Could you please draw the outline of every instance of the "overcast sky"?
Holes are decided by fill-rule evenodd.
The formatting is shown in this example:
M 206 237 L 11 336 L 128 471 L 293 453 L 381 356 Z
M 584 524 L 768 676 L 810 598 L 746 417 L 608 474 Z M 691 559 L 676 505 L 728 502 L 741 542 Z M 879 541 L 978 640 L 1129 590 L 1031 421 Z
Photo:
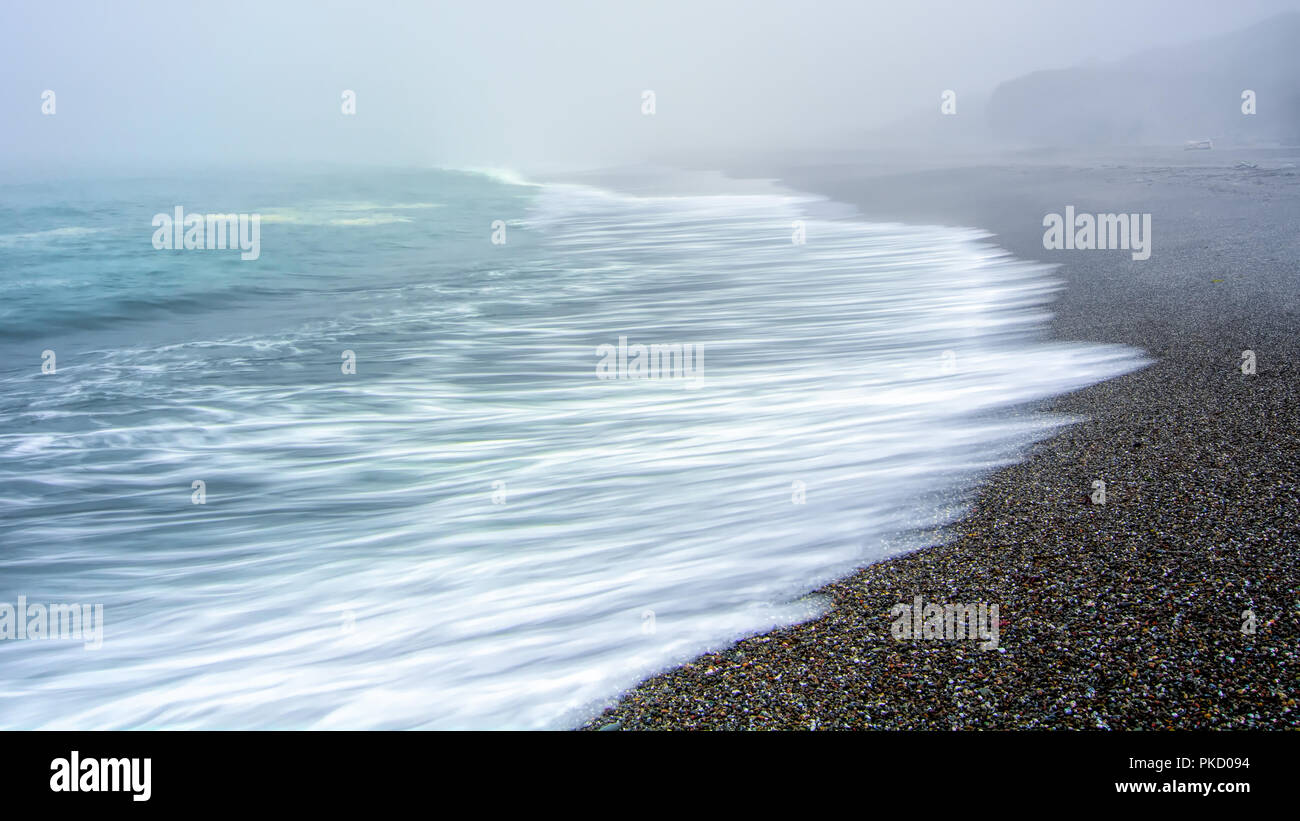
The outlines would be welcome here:
M 200 3 L 3 0 L 0 4 L 0 168 L 99 168 L 111 172 L 182 165 L 238 165 L 285 160 L 527 168 L 598 166 L 689 148 L 795 146 L 887 122 L 937 101 L 943 88 L 976 95 L 1027 71 L 1111 60 L 1145 48 L 1223 34 L 1300 5 L 1300 0 L 1093 0 L 1087 2 L 928 0 L 893 2 L 642 0 L 571 2 L 491 0 L 334 3 L 287 0 Z M 344 88 L 356 91 L 356 116 L 339 111 Z M 55 91 L 56 115 L 41 115 L 42 91 Z M 642 91 L 656 94 L 656 115 L 642 116 Z

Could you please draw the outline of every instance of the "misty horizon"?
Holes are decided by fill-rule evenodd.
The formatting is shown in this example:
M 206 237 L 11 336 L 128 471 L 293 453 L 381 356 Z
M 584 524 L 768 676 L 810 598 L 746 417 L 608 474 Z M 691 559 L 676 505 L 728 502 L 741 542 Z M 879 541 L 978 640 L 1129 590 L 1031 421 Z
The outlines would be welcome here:
M 1002 84 L 1035 72 L 1114 63 L 1154 49 L 1182 46 L 1247 28 L 1273 16 L 1300 9 L 1294 0 L 1253 0 L 1234 8 L 1228 21 L 1207 3 L 1097 3 L 1069 12 L 1007 2 L 994 12 L 939 3 L 901 5 L 826 3 L 808 9 L 778 4 L 681 4 L 615 12 L 595 4 L 477 9 L 424 4 L 223 6 L 221 13 L 140 3 L 102 8 L 58 4 L 0 9 L 3 75 L 0 104 L 8 112 L 2 174 L 116 173 L 273 164 L 501 167 L 527 171 L 589 168 L 732 150 L 751 152 L 871 146 L 873 132 L 936 111 L 946 89 L 981 120 L 983 102 Z M 41 117 L 42 93 L 57 93 L 58 117 Z M 356 116 L 339 115 L 343 92 L 354 92 Z M 655 92 L 654 117 L 642 114 L 643 92 Z

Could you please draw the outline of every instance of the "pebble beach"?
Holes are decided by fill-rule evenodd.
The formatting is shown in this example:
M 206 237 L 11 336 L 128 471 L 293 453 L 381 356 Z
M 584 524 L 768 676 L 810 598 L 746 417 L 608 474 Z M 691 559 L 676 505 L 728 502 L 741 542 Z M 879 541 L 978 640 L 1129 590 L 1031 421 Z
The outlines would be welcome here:
M 1149 151 L 1107 158 L 997 157 L 945 167 L 850 157 L 833 164 L 736 165 L 733 176 L 778 177 L 783 185 L 852 205 L 868 220 L 980 227 L 1017 257 L 1057 264 L 1062 285 L 1049 331 L 1055 339 L 1125 344 L 1145 352 L 1152 365 L 1023 411 L 1048 412 L 1077 420 L 1026 451 L 1022 461 L 988 476 L 960 520 L 926 548 L 866 567 L 818 592 L 828 604 L 822 617 L 734 643 L 641 683 L 585 725 L 584 729 L 933 729 L 1288 729 L 1300 725 L 1300 274 L 1300 152 L 1279 149 L 1232 152 Z M 1043 216 L 1071 205 L 1092 212 L 1145 212 L 1153 216 L 1153 254 L 1135 261 L 1127 251 L 1044 250 Z M 894 608 L 919 596 L 926 602 L 981 602 L 998 604 L 998 646 L 983 650 L 977 640 L 898 640 L 891 632 Z M 1246 350 L 1255 355 L 1255 373 L 1241 372 Z

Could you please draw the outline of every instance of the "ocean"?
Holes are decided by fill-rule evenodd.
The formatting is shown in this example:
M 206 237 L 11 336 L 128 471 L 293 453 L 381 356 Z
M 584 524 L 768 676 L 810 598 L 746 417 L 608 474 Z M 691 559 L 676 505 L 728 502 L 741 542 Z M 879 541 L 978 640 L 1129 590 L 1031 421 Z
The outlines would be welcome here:
M 0 186 L 0 602 L 102 604 L 102 642 L 17 637 L 0 641 L 0 726 L 11 728 L 563 728 L 578 725 L 644 677 L 746 635 L 817 616 L 825 605 L 810 592 L 860 566 L 932 543 L 984 476 L 1070 420 L 1034 411 L 1033 403 L 1140 367 L 1140 353 L 1117 346 L 1053 342 L 1045 330 L 1056 283 L 1048 266 L 1011 258 L 978 229 L 869 223 L 798 192 L 639 196 L 582 184 L 533 184 L 502 173 L 415 170 L 221 174 Z M 181 206 L 186 213 L 258 215 L 261 251 L 155 249 L 153 218 Z

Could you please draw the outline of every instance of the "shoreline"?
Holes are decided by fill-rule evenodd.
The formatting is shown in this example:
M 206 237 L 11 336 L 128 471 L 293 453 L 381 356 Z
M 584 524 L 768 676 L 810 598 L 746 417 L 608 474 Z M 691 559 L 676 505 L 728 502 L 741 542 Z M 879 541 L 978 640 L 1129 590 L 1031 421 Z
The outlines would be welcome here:
M 585 725 L 584 729 L 1145 729 L 1299 727 L 1300 549 L 1300 294 L 1300 152 L 1271 149 L 1186 157 L 1173 150 L 1087 160 L 1003 157 L 951 168 L 854 161 L 816 166 L 764 163 L 729 169 L 854 206 L 867 220 L 977 226 L 1018 258 L 1056 263 L 1064 287 L 1052 305 L 1051 340 L 1125 344 L 1146 352 L 1152 365 L 1036 406 L 1078 420 L 1028 450 L 1023 461 L 992 474 L 978 486 L 967 516 L 949 527 L 950 540 L 871 565 L 815 592 L 832 602 L 821 618 L 751 637 L 646 680 Z M 1127 251 L 1050 251 L 1042 249 L 1042 217 L 1071 205 L 1086 213 L 1142 212 L 1154 215 L 1154 247 L 1150 260 L 1132 260 Z M 898 641 L 891 634 L 891 609 L 919 596 L 927 603 L 999 604 L 999 647 L 985 652 L 973 641 Z M 1242 350 L 1254 350 L 1259 364 L 1253 377 L 1239 372 Z M 1096 505 L 1090 496 L 1098 479 L 1106 481 L 1106 502 Z

